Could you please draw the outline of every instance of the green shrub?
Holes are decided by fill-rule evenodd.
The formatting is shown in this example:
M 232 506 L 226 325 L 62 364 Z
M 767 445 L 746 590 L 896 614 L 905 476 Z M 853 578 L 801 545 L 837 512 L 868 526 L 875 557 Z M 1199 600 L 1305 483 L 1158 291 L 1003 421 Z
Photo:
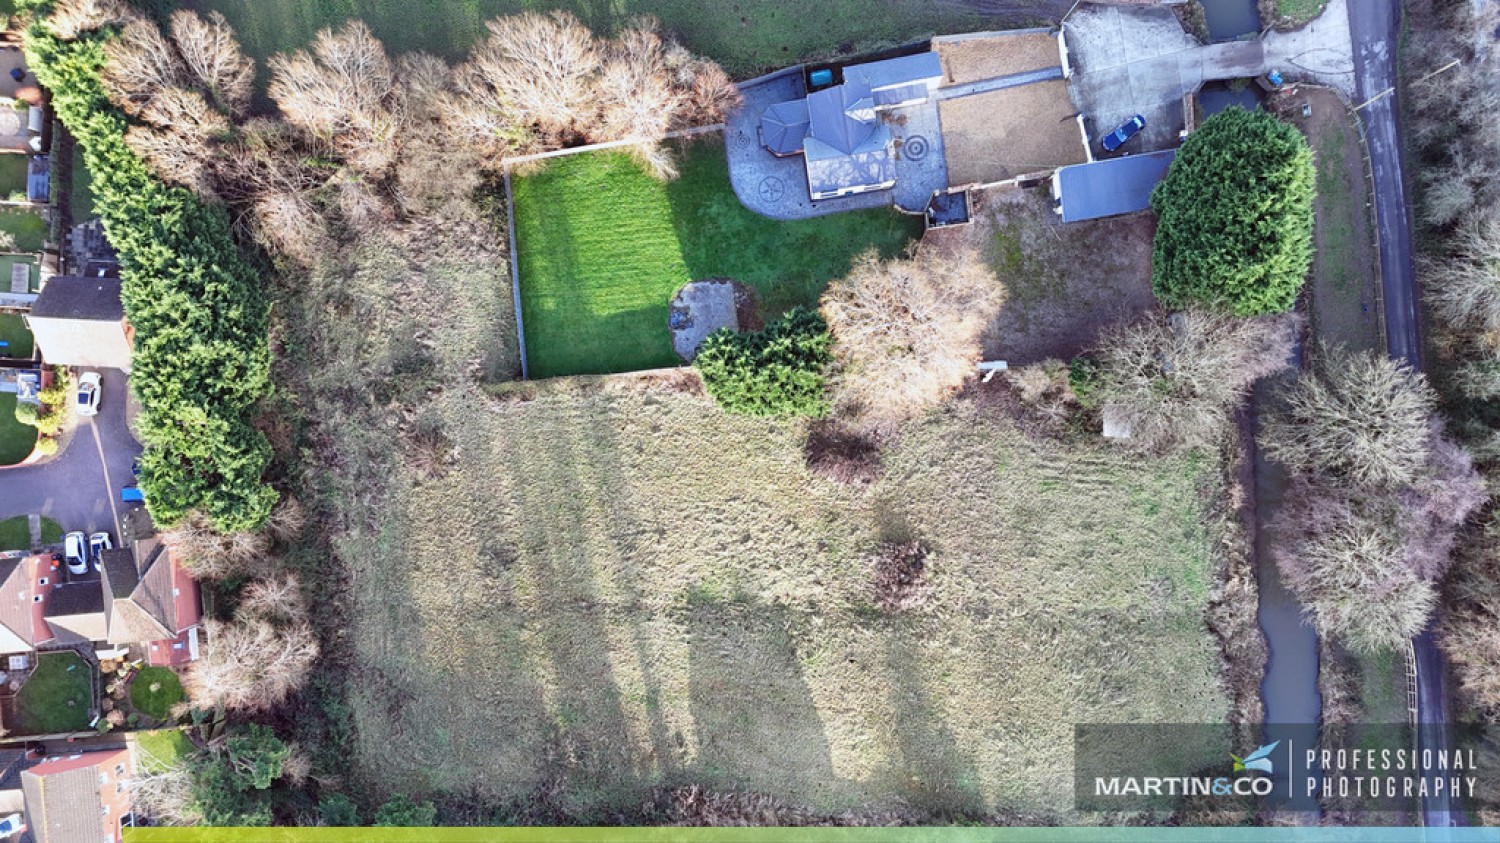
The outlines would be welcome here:
M 831 339 L 822 316 L 815 310 L 798 307 L 761 331 L 744 333 L 721 329 L 705 339 L 694 361 L 709 393 L 727 411 L 752 415 L 795 415 L 819 417 L 828 413 L 825 372 L 831 361 Z
M 415 803 L 403 794 L 398 794 L 380 807 L 376 814 L 373 825 L 395 827 L 419 827 L 432 826 L 436 818 L 436 807 L 430 802 Z
M 1165 180 L 1156 187 L 1150 203 L 1160 219 L 1153 246 L 1153 288 L 1158 299 L 1170 309 L 1183 309 L 1197 303 L 1240 316 L 1285 312 L 1293 307 L 1311 263 L 1315 172 L 1311 151 L 1300 131 L 1267 113 L 1234 107 L 1210 117 L 1180 148 Z
M 66 420 L 66 410 L 61 406 L 54 406 L 39 415 L 33 424 L 40 435 L 49 437 L 57 435 L 61 430 Z
M 318 810 L 323 821 L 327 826 L 336 827 L 351 827 L 360 825 L 357 807 L 353 801 L 347 795 L 340 793 L 330 793 L 319 797 Z
M 1097 362 L 1092 358 L 1080 356 L 1075 358 L 1069 363 L 1068 374 L 1069 387 L 1080 404 L 1086 408 L 1095 406 L 1097 402 L 1097 394 L 1102 381 L 1100 368 Z
M 192 510 L 202 511 L 217 529 L 228 532 L 253 529 L 265 523 L 277 495 L 261 480 L 272 453 L 265 439 L 251 424 L 251 408 L 269 388 L 268 303 L 261 290 L 258 272 L 238 253 L 224 208 L 203 203 L 188 189 L 156 180 L 124 141 L 128 120 L 109 101 L 99 76 L 110 31 L 86 32 L 71 42 L 56 38 L 40 16 L 26 33 L 26 63 L 51 92 L 56 113 L 81 144 L 93 182 L 94 201 L 109 240 L 121 258 L 123 307 L 136 333 L 132 382 L 143 411 L 138 422 L 144 447 L 139 480 L 154 519 L 165 527 L 179 522 Z M 50 4 L 34 0 L 25 4 L 43 14 Z
M 35 427 L 38 420 L 38 406 L 27 403 L 18 403 L 15 408 L 14 413 L 16 419 L 19 423 Z
M 38 438 L 34 445 L 36 452 L 44 456 L 51 456 L 56 454 L 58 450 L 58 443 L 57 439 L 49 436 L 43 436 Z

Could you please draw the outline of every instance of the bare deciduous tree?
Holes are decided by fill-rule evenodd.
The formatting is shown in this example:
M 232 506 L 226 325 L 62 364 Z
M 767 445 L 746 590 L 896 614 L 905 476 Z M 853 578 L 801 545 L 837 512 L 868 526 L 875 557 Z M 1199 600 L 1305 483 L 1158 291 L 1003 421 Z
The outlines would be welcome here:
M 159 538 L 178 559 L 183 564 L 198 577 L 220 579 L 235 576 L 256 575 L 266 570 L 268 545 L 263 533 L 242 532 L 225 534 L 213 530 L 206 519 L 194 512 L 175 528 L 160 533 Z
M 184 681 L 190 696 L 201 707 L 223 706 L 232 710 L 261 711 L 275 707 L 303 685 L 319 652 L 317 641 L 311 628 L 304 623 L 279 627 L 262 617 L 238 617 L 230 623 L 209 620 L 204 623 L 206 641 L 200 659 L 189 668 Z
M 1440 318 L 1454 327 L 1469 328 L 1490 334 L 1500 331 L 1500 219 L 1487 215 L 1460 228 L 1451 239 L 1449 256 L 1441 258 L 1425 258 L 1421 263 L 1425 296 Z
M 1407 561 L 1408 538 L 1399 527 L 1395 502 L 1387 497 L 1342 497 L 1301 478 L 1289 487 L 1281 515 L 1275 526 L 1279 539 L 1275 546 L 1278 566 L 1321 634 L 1337 636 L 1356 650 L 1371 652 L 1395 648 L 1422 629 L 1438 598 L 1432 581 L 1419 575 Z
M 202 141 L 181 133 L 145 126 L 130 126 L 125 137 L 126 143 L 159 177 L 185 186 L 206 197 L 215 196 L 214 181 L 205 163 L 206 146 Z
M 73 40 L 83 33 L 101 28 L 108 25 L 124 22 L 131 14 L 129 8 L 120 0 L 58 0 L 48 20 L 48 27 L 62 40 Z
M 169 88 L 179 88 L 188 82 L 180 57 L 173 46 L 162 34 L 156 24 L 136 15 L 129 20 L 116 38 L 111 39 L 105 46 L 105 61 L 101 78 L 112 100 L 129 114 L 137 114 L 160 92 Z
M 268 92 L 281 109 L 288 122 L 337 147 L 355 169 L 365 173 L 381 174 L 392 164 L 397 154 L 402 120 L 393 67 L 382 45 L 362 22 L 352 20 L 338 30 L 324 29 L 317 34 L 311 49 L 274 56 L 269 63 L 273 78 Z
M 471 100 L 465 122 L 492 137 L 508 134 L 489 130 L 498 123 L 532 126 L 548 146 L 561 145 L 582 134 L 598 113 L 593 84 L 601 64 L 600 51 L 593 33 L 568 12 L 556 11 L 546 15 L 533 12 L 495 19 L 486 24 L 490 35 L 473 49 L 469 60 L 457 71 L 461 87 Z
M 1492 717 L 1500 717 L 1500 551 L 1500 525 L 1492 520 L 1482 535 L 1482 541 L 1474 542 L 1456 567 L 1448 583 L 1446 604 L 1440 629 L 1440 641 L 1454 663 L 1463 692 Z
M 943 402 L 971 376 L 981 355 L 980 337 L 1004 299 L 1004 289 L 977 251 L 954 251 L 919 247 L 906 257 L 883 261 L 871 250 L 858 257 L 848 275 L 832 283 L 822 299 L 822 311 L 835 339 L 834 352 L 842 368 L 836 379 L 837 401 L 842 411 L 864 416 L 877 423 L 894 423 Z
M 284 573 L 279 575 L 258 579 L 245 586 L 240 593 L 240 603 L 238 611 L 241 615 L 264 619 L 280 624 L 294 624 L 308 621 L 309 607 L 299 579 L 292 573 Z
M 216 10 L 204 18 L 191 11 L 180 10 L 173 13 L 170 19 L 172 37 L 184 65 L 219 109 L 231 114 L 243 114 L 249 104 L 254 76 L 254 62 L 244 55 L 226 19 Z
M 1227 422 L 1227 410 L 1242 399 L 1256 380 L 1287 368 L 1299 322 L 1291 315 L 1243 318 L 1196 310 L 1171 315 L 1153 314 L 1138 321 L 1119 326 L 1103 334 L 1096 351 L 1099 367 L 1098 401 L 1112 411 L 1131 431 L 1127 444 L 1143 450 L 1210 445 Z
M 1267 455 L 1296 471 L 1336 475 L 1356 485 L 1392 486 L 1413 483 L 1428 462 L 1432 441 L 1430 429 L 1437 396 L 1421 373 L 1375 352 L 1350 353 L 1330 349 L 1314 372 L 1304 374 L 1283 395 L 1284 409 L 1267 416 L 1260 439 Z

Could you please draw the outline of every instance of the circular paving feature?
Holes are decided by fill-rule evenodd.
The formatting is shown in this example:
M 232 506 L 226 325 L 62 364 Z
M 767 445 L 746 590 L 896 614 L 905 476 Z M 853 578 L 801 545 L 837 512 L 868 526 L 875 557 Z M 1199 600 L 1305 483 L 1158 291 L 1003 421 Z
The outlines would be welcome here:
M 761 180 L 758 190 L 760 198 L 764 201 L 770 203 L 780 202 L 786 194 L 786 188 L 782 178 L 775 176 L 767 176 Z
M 902 147 L 902 153 L 907 160 L 914 161 L 920 161 L 926 156 L 929 150 L 929 145 L 927 139 L 920 135 L 914 135 L 906 138 Z
M 747 133 L 742 131 L 736 133 L 736 142 L 739 147 L 743 148 L 747 148 L 751 145 L 751 140 Z

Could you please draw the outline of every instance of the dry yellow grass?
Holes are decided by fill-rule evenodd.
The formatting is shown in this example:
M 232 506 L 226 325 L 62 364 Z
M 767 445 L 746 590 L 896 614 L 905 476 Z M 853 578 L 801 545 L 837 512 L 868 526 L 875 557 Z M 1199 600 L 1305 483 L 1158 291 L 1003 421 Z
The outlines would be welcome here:
M 956 185 L 998 181 L 1085 161 L 1085 152 L 1065 80 L 1055 79 L 942 101 L 939 105 L 950 183 Z
M 1060 50 L 1056 36 L 1043 32 L 1028 32 L 984 38 L 967 38 L 955 41 L 936 40 L 935 44 L 944 72 L 943 84 L 948 85 L 983 80 L 1051 67 L 1056 67 L 1061 65 Z
M 599 388 L 529 390 L 526 400 L 480 400 L 451 391 L 435 396 L 426 411 L 441 416 L 458 456 L 447 476 L 419 483 L 405 473 L 392 478 L 388 503 L 336 543 L 352 574 L 356 777 L 377 788 L 519 800 L 544 787 L 581 820 L 637 805 L 652 785 L 686 783 L 763 792 L 818 810 L 906 805 L 929 811 L 1068 811 L 1071 804 L 1071 723 L 1082 721 L 1221 721 L 1227 713 L 1214 642 L 1205 628 L 1218 526 L 1207 513 L 1222 489 L 1212 461 L 1180 458 L 1145 464 L 1101 447 L 1028 442 L 994 410 L 966 402 L 910 428 L 887 459 L 884 479 L 865 495 L 815 479 L 804 470 L 796 425 L 725 415 L 700 396 Z M 934 548 L 929 599 L 899 617 L 877 611 L 865 558 L 879 541 L 913 535 Z

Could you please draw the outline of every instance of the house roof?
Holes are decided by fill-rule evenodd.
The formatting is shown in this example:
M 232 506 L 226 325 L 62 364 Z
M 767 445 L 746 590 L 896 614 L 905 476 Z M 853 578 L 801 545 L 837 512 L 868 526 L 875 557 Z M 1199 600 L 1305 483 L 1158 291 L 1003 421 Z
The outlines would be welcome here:
M 1176 153 L 1175 148 L 1156 152 L 1133 155 L 1062 167 L 1055 174 L 1055 193 L 1059 201 L 1063 222 L 1080 221 L 1134 212 L 1148 208 L 1153 189 L 1165 176 Z
M 31 309 L 30 318 L 119 322 L 125 317 L 120 295 L 121 284 L 119 278 L 91 278 L 76 276 L 55 276 L 48 280 Z
M 59 758 L 50 758 L 21 773 L 21 784 L 25 801 L 28 826 L 37 843 L 70 843 L 116 839 L 121 817 L 128 808 L 128 795 L 120 785 L 131 768 L 128 749 L 101 752 L 87 752 Z M 115 773 L 116 767 L 123 767 L 125 774 Z
M 813 154 L 812 140 L 816 140 L 824 147 L 840 154 L 852 154 L 867 141 L 877 126 L 868 83 L 857 77 L 850 79 L 846 77 L 846 83 L 809 94 L 806 101 L 809 115 L 809 130 L 806 151 L 809 156 Z
M 894 182 L 894 164 L 889 151 L 889 130 L 879 125 L 866 142 L 849 154 L 841 154 L 822 145 L 816 139 L 808 138 L 805 158 L 810 191 L 814 196 L 833 193 L 852 187 L 868 187 L 878 185 L 888 185 Z
M 777 155 L 789 155 L 801 152 L 808 132 L 809 122 L 808 104 L 806 99 L 800 99 L 770 105 L 763 113 L 761 123 L 761 138 L 764 145 Z
M 940 55 L 934 51 L 920 53 L 856 65 L 846 68 L 844 72 L 846 81 L 853 75 L 861 76 L 872 92 L 905 87 L 918 83 L 926 84 L 940 82 L 943 75 Z
M 45 611 L 50 602 L 49 597 L 61 572 L 56 570 L 49 553 L 24 557 L 0 559 L 0 653 L 26 651 L 53 637 L 53 632 L 45 621 Z M 43 577 L 49 581 L 47 585 L 40 584 Z
M 189 573 L 175 560 L 167 547 L 152 538 L 136 543 L 139 554 L 126 549 L 107 552 L 103 560 L 102 591 L 108 601 L 108 640 L 114 643 L 133 643 L 171 639 L 199 622 L 201 614 L 197 586 Z
M 86 641 L 102 641 L 107 639 L 108 626 L 101 584 L 98 579 L 90 578 L 83 580 L 75 580 L 55 586 L 46 604 L 45 617 L 47 624 L 55 635 L 62 635 L 63 630 Z

